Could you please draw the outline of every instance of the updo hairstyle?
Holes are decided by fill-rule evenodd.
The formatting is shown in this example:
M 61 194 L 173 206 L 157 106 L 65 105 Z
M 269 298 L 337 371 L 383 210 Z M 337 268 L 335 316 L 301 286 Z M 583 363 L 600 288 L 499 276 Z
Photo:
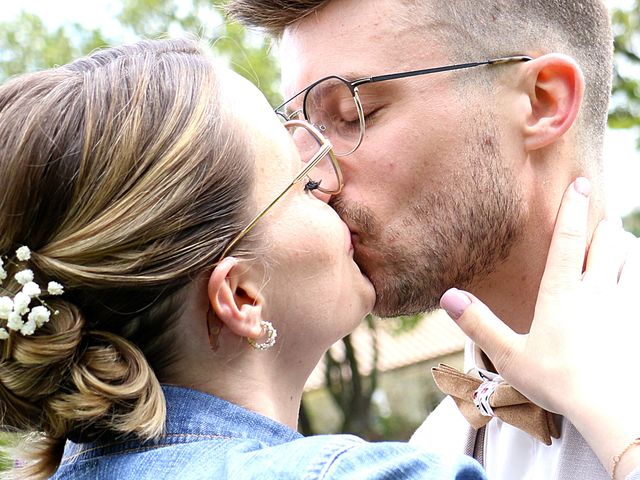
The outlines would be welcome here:
M 107 434 L 153 438 L 162 432 L 165 416 L 164 398 L 159 383 L 179 354 L 172 346 L 172 333 L 184 303 L 184 286 L 212 268 L 224 248 L 253 215 L 254 156 L 240 125 L 225 102 L 213 62 L 194 41 L 162 40 L 103 50 L 64 66 L 13 78 L 0 88 L 0 254 L 8 255 L 24 244 L 32 250 L 29 266 L 39 283 L 54 279 L 64 285 L 65 293 L 59 297 L 42 297 L 52 309 L 60 312 L 30 337 L 13 331 L 8 339 L 0 342 L 0 429 L 30 436 L 34 461 L 20 471 L 20 477 L 46 478 L 59 466 L 66 438 L 81 442 Z M 11 293 L 21 288 L 13 278 L 16 269 L 5 263 L 9 275 L 2 288 Z M 250 238 L 240 246 L 237 256 L 251 252 Z

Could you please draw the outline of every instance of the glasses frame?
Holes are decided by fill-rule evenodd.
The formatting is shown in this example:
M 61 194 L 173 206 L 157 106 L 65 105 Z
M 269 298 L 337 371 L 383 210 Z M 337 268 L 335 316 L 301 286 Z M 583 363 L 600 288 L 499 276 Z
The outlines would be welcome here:
M 288 129 L 290 127 L 298 127 L 305 128 L 318 142 L 319 146 L 319 150 L 282 192 L 278 195 L 243 228 L 231 241 L 227 246 L 220 257 L 220 260 L 226 258 L 234 247 L 253 229 L 260 219 L 264 217 L 295 185 L 301 182 L 304 178 L 325 156 L 329 156 L 331 162 L 335 170 L 338 181 L 338 188 L 335 190 L 326 190 L 319 186 L 315 187 L 323 193 L 333 195 L 340 193 L 344 185 L 343 175 L 338 161 L 332 149 L 332 144 L 325 136 L 321 134 L 317 128 L 305 120 L 299 120 L 295 119 L 286 121 L 282 124 Z
M 319 127 L 312 124 L 307 113 L 307 99 L 310 91 L 319 84 L 333 78 L 345 84 L 349 89 L 355 102 L 360 124 L 360 132 L 358 140 L 354 148 L 346 153 L 334 154 L 338 157 L 347 156 L 353 153 L 361 144 L 363 140 L 366 128 L 364 112 L 358 91 L 360 85 L 436 73 L 472 68 L 485 65 L 497 65 L 520 62 L 526 62 L 534 59 L 526 55 L 516 55 L 481 61 L 449 65 L 424 69 L 414 70 L 361 78 L 351 81 L 335 75 L 327 76 L 315 81 L 285 101 L 274 109 L 277 114 L 288 121 L 294 117 L 302 114 L 303 118 L 313 126 L 317 128 Z M 304 93 L 302 107 L 289 114 L 282 110 L 287 105 L 297 98 Z

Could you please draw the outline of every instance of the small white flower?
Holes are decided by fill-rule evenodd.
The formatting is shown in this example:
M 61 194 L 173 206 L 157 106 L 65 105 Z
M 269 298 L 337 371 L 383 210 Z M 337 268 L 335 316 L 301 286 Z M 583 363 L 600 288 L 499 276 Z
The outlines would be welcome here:
M 22 292 L 23 292 L 31 297 L 37 296 L 41 294 L 41 290 L 37 283 L 31 281 L 23 285 Z
M 7 274 L 8 275 L 5 269 L 0 264 L 0 283 L 7 278 Z
M 9 314 L 12 312 L 13 308 L 13 302 L 11 298 L 6 296 L 2 296 L 4 297 L 0 297 L 0 319 L 7 319 L 9 318 Z
M 11 312 L 8 319 L 7 323 L 7 327 L 12 330 L 16 331 L 20 330 L 23 326 L 24 322 L 21 315 L 15 312 Z
M 36 326 L 36 324 L 34 320 L 30 320 L 26 322 L 25 322 L 21 329 L 20 328 L 20 333 L 25 336 L 31 335 L 35 332 Z
M 28 269 L 23 269 L 25 270 L 20 271 L 15 274 L 15 278 L 18 283 L 22 285 L 25 285 L 26 283 L 33 282 L 34 278 L 34 275 L 32 270 Z
M 0 340 L 5 340 L 9 338 L 9 334 L 4 328 L 0 328 Z
M 27 294 L 23 292 L 18 292 L 15 296 L 13 300 L 14 306 L 14 310 L 17 314 L 22 315 L 26 314 L 29 310 L 29 305 L 31 301 L 31 297 Z
M 50 295 L 61 295 L 64 293 L 64 289 L 63 285 L 59 283 L 54 281 L 50 281 L 47 286 L 47 290 Z
M 30 249 L 26 246 L 22 246 L 16 250 L 16 257 L 17 257 L 19 261 L 25 261 L 30 259 L 31 254 Z
M 35 306 L 30 312 L 28 316 L 28 321 L 34 321 L 37 328 L 39 328 L 49 321 L 51 313 L 46 307 L 42 306 Z

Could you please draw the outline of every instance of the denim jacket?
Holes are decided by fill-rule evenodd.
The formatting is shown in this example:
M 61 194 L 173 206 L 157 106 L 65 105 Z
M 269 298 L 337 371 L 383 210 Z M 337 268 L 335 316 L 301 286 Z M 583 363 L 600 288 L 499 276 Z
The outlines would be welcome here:
M 370 443 L 351 435 L 324 435 L 305 437 L 287 427 L 261 415 L 206 393 L 175 386 L 163 386 L 167 405 L 167 418 L 165 432 L 158 440 L 144 442 L 134 439 L 114 438 L 79 444 L 67 441 L 60 468 L 52 478 L 57 479 L 125 480 L 130 479 L 179 479 L 183 480 L 204 479 L 306 479 L 450 479 L 467 480 L 486 479 L 481 467 L 471 458 L 462 456 L 444 458 L 408 444 L 392 442 Z

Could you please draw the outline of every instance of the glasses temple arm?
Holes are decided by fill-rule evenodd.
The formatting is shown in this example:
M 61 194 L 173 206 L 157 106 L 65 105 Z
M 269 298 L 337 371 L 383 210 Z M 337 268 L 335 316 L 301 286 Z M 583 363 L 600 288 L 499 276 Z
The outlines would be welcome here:
M 357 86 L 361 84 L 368 83 L 378 82 L 401 78 L 405 78 L 422 75 L 462 69 L 471 68 L 483 65 L 491 65 L 515 62 L 523 62 L 531 60 L 533 58 L 526 56 L 516 56 L 512 57 L 506 57 L 477 62 L 458 64 L 419 70 L 390 74 L 368 77 L 356 80 L 352 82 L 352 86 Z
M 327 154 L 332 148 L 330 144 L 325 143 L 316 156 L 280 194 L 265 208 L 249 222 L 249 224 L 242 229 L 225 249 L 220 257 L 221 260 L 225 258 L 229 253 L 257 223 L 261 218 L 265 216 L 276 203 L 315 166 L 323 156 Z
M 276 113 L 278 112 L 289 103 L 308 90 L 311 86 L 306 87 L 287 99 L 282 103 L 273 109 Z

